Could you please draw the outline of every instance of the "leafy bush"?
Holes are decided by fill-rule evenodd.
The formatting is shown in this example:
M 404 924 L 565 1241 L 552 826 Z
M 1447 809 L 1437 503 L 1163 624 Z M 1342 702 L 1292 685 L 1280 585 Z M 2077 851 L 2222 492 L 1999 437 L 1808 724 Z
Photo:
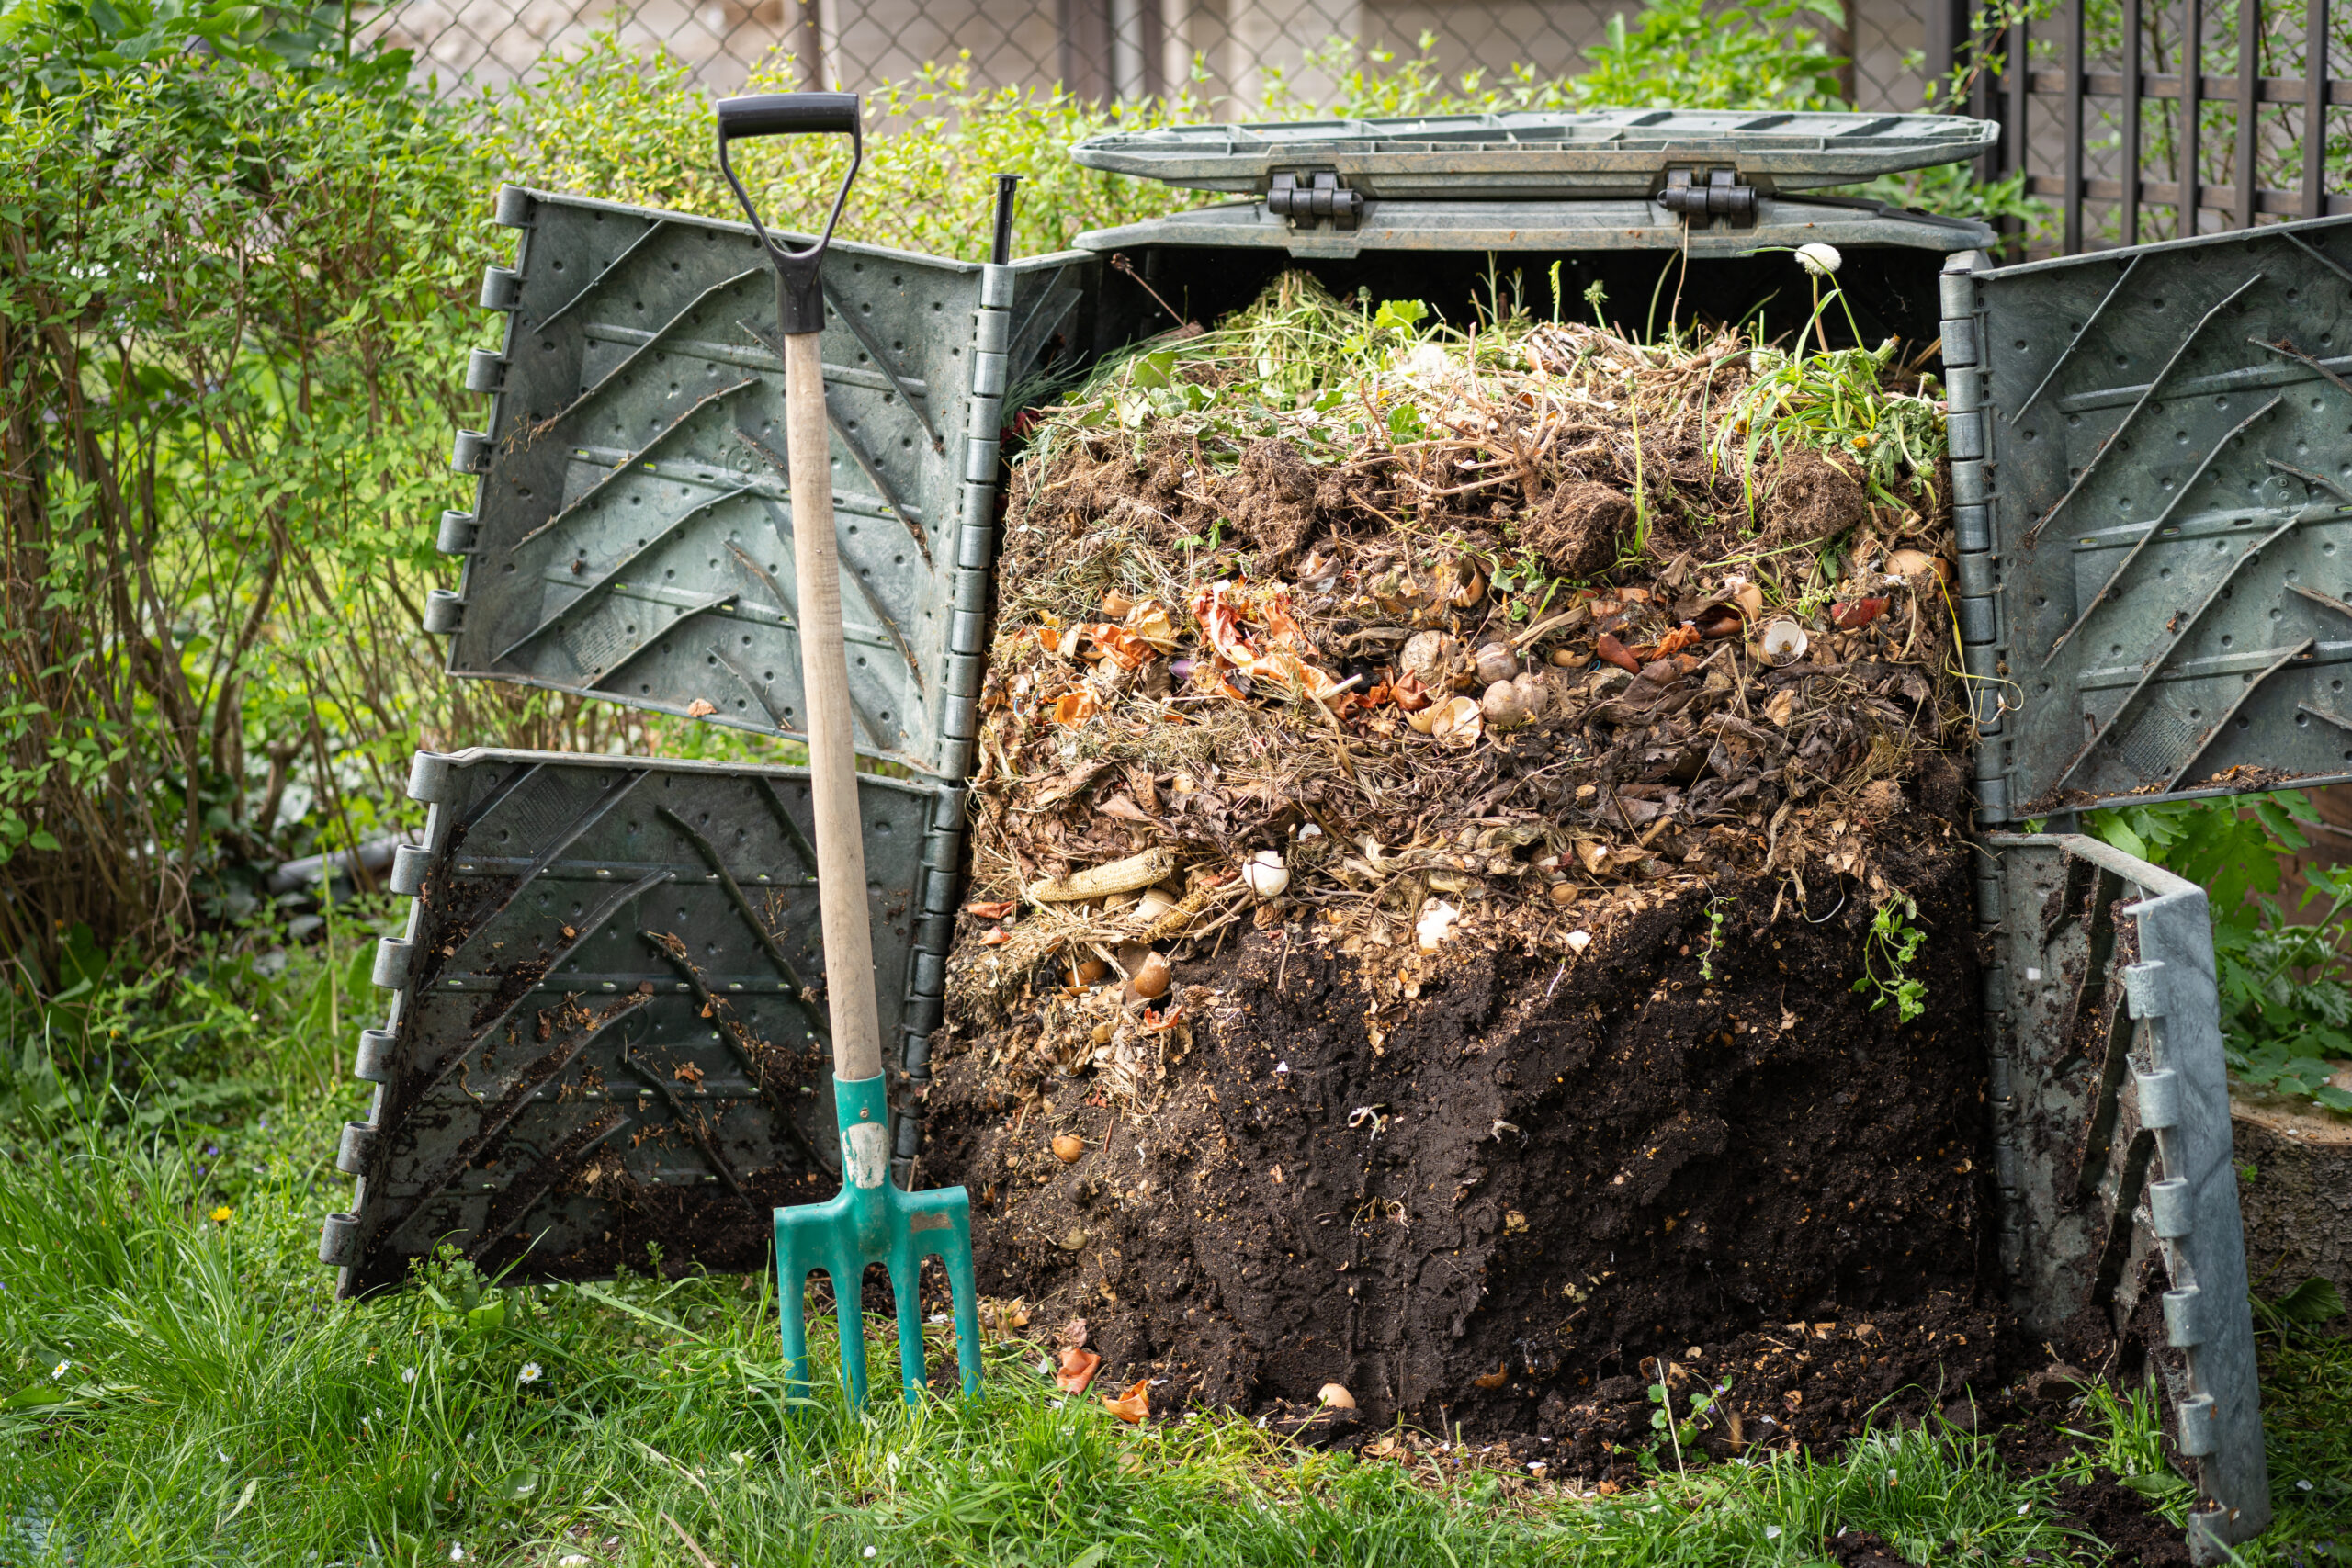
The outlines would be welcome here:
M 320 838 L 375 832 L 433 670 L 414 609 L 431 572 L 427 516 L 449 496 L 427 455 L 445 444 L 456 411 L 443 369 L 464 324 L 454 282 L 486 255 L 482 241 L 447 218 L 479 205 L 482 168 L 458 125 L 381 63 L 251 44 L 275 69 L 248 62 L 225 9 L 140 17 L 96 8 L 111 33 L 59 7 L 48 34 L 19 28 L 10 53 L 46 39 L 0 124 L 0 382 L 7 459 L 0 468 L 0 657 L 7 671 L 0 724 L 0 941 L 20 954 L 54 957 L 59 931 L 87 924 L 102 943 L 184 931 L 251 902 L 231 868 Z
M 2324 897 L 2328 905 L 2316 924 L 2290 923 L 2278 906 L 2280 856 L 2309 847 L 2296 825 L 2318 820 L 2305 795 L 2289 792 L 2248 799 L 2175 802 L 2087 813 L 2088 830 L 2126 852 L 2153 862 L 2206 888 L 2211 911 L 2222 1030 L 2231 1069 L 2243 1082 L 2312 1100 L 2333 1111 L 2352 1112 L 2352 1094 L 2328 1084 L 2335 1058 L 2352 1056 L 2352 966 L 2345 953 L 2352 939 L 2352 874 L 2308 867 L 2306 903 Z

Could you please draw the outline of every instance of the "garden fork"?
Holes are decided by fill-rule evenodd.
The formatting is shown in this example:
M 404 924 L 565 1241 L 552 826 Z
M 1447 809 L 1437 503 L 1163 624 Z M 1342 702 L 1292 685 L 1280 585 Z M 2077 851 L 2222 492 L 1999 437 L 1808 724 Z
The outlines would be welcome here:
M 907 1401 L 917 1401 L 927 1383 L 918 1288 L 922 1258 L 938 1255 L 949 1275 L 962 1386 L 976 1393 L 982 1377 L 967 1194 L 963 1187 L 909 1193 L 888 1180 L 890 1144 L 856 781 L 829 456 L 831 444 L 820 343 L 825 307 L 819 267 L 862 158 L 858 97 L 851 93 L 793 93 L 729 97 L 717 106 L 720 170 L 745 209 L 776 272 L 778 326 L 785 363 L 788 479 L 819 887 L 843 1186 L 831 1201 L 774 1211 L 783 1345 L 792 1382 L 808 1383 L 804 1294 L 810 1271 L 827 1273 L 835 1297 L 844 1385 L 853 1408 L 868 1395 L 861 1303 L 864 1271 L 874 1261 L 886 1265 L 897 1307 L 901 1379 Z M 727 157 L 729 141 L 775 134 L 848 133 L 854 154 L 821 236 L 796 251 L 771 238 Z

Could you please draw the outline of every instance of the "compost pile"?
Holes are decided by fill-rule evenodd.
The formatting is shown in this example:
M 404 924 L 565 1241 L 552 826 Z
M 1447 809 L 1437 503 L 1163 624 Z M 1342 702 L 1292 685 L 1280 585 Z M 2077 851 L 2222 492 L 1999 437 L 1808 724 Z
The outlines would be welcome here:
M 1343 1384 L 1362 1416 L 1536 1435 L 1591 1470 L 1650 1429 L 1649 1381 L 1711 1391 L 1710 1441 L 1838 1436 L 1874 1402 L 1915 1383 L 1950 1394 L 1993 1362 L 2003 1319 L 1979 1298 L 1986 1239 L 1982 1067 L 1958 750 L 1969 738 L 1947 590 L 1949 521 L 1938 390 L 1904 350 L 1758 344 L 1731 328 L 1645 345 L 1609 327 L 1509 315 L 1446 332 L 1412 303 L 1338 300 L 1291 274 L 1228 321 L 1151 343 L 1039 415 L 1011 489 L 971 813 L 972 875 L 929 1102 L 926 1174 L 974 1190 L 981 1280 L 1001 1324 L 1076 1325 L 1082 1352 L 1162 1412 L 1202 1397 L 1322 1428 L 1321 1385 Z

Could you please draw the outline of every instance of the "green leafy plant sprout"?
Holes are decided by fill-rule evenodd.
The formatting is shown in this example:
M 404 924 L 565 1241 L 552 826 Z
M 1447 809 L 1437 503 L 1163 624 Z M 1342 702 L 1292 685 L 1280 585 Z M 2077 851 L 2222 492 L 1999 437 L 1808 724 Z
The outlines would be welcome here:
M 1676 1370 L 1665 1356 L 1657 1358 L 1657 1378 L 1646 1387 L 1647 1399 L 1658 1407 L 1651 1416 L 1651 1428 L 1664 1437 L 1678 1472 L 1684 1473 L 1683 1447 L 1696 1443 L 1702 1430 L 1713 1428 L 1712 1412 L 1731 1385 L 1727 1382 L 1706 1388 L 1687 1399 L 1683 1417 L 1676 1418 L 1669 1381 Z
M 1917 904 L 1908 895 L 1895 893 L 1881 904 L 1873 916 L 1865 949 L 1865 971 L 1850 988 L 1872 996 L 1870 1010 L 1876 1011 L 1892 1001 L 1898 1010 L 1898 1025 L 1906 1024 L 1924 1013 L 1925 982 L 1909 974 L 1909 965 L 1916 958 L 1927 934 L 1911 922 L 1917 919 Z
M 1703 980 L 1713 982 L 1716 977 L 1713 961 L 1720 947 L 1727 915 L 1733 901 L 1718 897 L 1711 900 L 1707 911 L 1709 924 L 1701 957 L 1701 974 Z

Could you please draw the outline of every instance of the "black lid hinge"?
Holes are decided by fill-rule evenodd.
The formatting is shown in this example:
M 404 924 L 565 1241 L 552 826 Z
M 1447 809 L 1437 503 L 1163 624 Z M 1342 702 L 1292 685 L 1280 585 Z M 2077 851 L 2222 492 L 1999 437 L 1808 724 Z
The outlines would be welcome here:
M 1758 190 L 1739 181 L 1736 168 L 1716 166 L 1703 171 L 1687 168 L 1669 170 L 1657 201 L 1686 220 L 1726 219 L 1733 227 L 1753 227 L 1758 216 Z M 1704 184 L 1698 178 L 1703 173 Z
M 1341 186 L 1335 170 L 1303 170 L 1273 173 L 1265 203 L 1269 213 L 1289 219 L 1294 227 L 1319 226 L 1327 222 L 1338 231 L 1356 231 L 1365 206 L 1363 194 Z

